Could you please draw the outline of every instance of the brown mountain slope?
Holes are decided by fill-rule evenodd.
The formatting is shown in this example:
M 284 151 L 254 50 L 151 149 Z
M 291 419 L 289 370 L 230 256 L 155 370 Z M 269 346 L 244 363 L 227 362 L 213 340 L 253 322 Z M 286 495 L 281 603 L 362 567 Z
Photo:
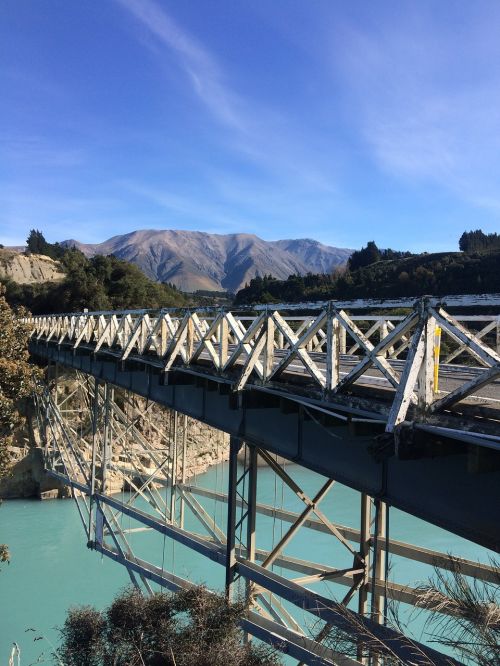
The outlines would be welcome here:
M 268 274 L 284 279 L 291 274 L 313 272 L 330 272 L 334 267 L 346 262 L 352 250 L 326 246 L 310 239 L 274 241 L 265 241 L 252 234 L 234 234 L 222 235 L 191 231 L 159 230 L 140 230 L 126 234 L 113 237 L 99 244 L 83 244 L 75 240 L 63 241 L 63 245 L 76 247 L 89 256 L 97 254 L 113 254 L 117 257 L 136 263 L 150 278 L 165 282 L 171 282 L 184 291 L 203 289 L 236 291 L 255 276 Z

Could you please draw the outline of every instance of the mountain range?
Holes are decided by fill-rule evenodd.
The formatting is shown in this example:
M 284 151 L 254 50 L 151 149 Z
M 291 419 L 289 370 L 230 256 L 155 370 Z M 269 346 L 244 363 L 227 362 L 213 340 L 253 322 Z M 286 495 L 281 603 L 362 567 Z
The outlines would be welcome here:
M 285 280 L 290 274 L 327 273 L 346 262 L 353 250 L 328 246 L 311 239 L 266 241 L 254 235 L 241 233 L 223 235 L 194 231 L 168 230 L 140 230 L 122 235 L 117 235 L 99 244 L 84 244 L 72 238 L 61 243 L 64 247 L 75 247 L 88 256 L 113 254 L 118 258 L 133 262 L 151 279 L 174 284 L 183 291 L 210 290 L 236 292 L 254 277 L 268 275 Z

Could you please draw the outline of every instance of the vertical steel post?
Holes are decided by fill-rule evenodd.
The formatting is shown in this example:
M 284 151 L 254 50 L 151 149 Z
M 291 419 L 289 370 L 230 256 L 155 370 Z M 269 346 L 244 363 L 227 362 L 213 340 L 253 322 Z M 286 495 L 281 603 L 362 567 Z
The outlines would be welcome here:
M 181 480 L 183 487 L 186 480 L 186 464 L 187 442 L 187 424 L 188 418 L 185 413 L 183 416 L 183 424 L 182 447 L 182 463 Z M 184 526 L 185 508 L 184 497 L 183 492 L 180 495 L 180 526 L 183 530 Z
M 360 533 L 360 555 L 364 562 L 365 570 L 363 583 L 360 588 L 359 595 L 358 610 L 361 615 L 366 615 L 368 610 L 368 600 L 369 584 L 368 586 L 369 572 L 370 549 L 371 543 L 371 510 L 372 502 L 370 496 L 365 493 L 361 493 L 361 510 Z
M 248 455 L 248 492 L 246 500 L 247 506 L 246 545 L 246 557 L 249 562 L 255 562 L 256 548 L 256 518 L 257 496 L 258 451 L 257 446 L 246 444 Z M 246 598 L 249 608 L 252 604 L 252 592 L 253 586 L 251 581 L 247 580 L 246 585 Z M 250 641 L 252 636 L 246 632 L 244 640 Z
M 171 440 L 172 454 L 171 492 L 170 501 L 170 519 L 172 524 L 176 524 L 176 495 L 177 473 L 177 448 L 178 426 L 178 412 L 174 410 L 174 416 L 173 439 Z
M 372 501 L 370 496 L 365 493 L 361 493 L 361 509 L 360 532 L 359 552 L 364 564 L 364 568 L 363 581 L 359 589 L 358 606 L 358 612 L 364 616 L 368 614 L 368 602 L 369 584 L 370 562 Z M 361 641 L 358 645 L 358 653 L 357 658 L 362 663 L 367 663 L 366 658 L 363 656 L 366 651 Z
M 51 454 L 52 463 L 54 458 L 53 453 L 49 447 L 50 430 L 49 427 L 49 402 L 47 401 L 45 405 L 44 417 L 43 424 L 43 430 L 44 450 L 44 454 L 46 458 Z
M 95 489 L 96 471 L 97 431 L 98 433 L 99 407 L 99 378 L 94 378 L 94 395 L 93 410 L 92 433 L 92 443 L 91 466 L 90 489 L 89 511 L 88 540 L 90 541 L 92 537 L 93 511 Z
M 236 521 L 237 499 L 236 495 L 237 487 L 237 458 L 241 443 L 238 438 L 231 436 L 230 440 L 228 492 L 227 525 L 226 568 L 225 589 L 227 598 L 231 600 L 233 596 L 233 590 L 235 578 L 236 560 L 235 546 L 236 530 Z
M 377 586 L 381 583 L 385 583 L 387 576 L 387 557 L 386 553 L 387 543 L 382 548 L 382 541 L 388 537 L 386 530 L 387 505 L 379 499 L 375 499 L 375 532 L 373 542 L 373 559 L 372 582 L 371 615 L 372 619 L 379 624 L 383 624 L 385 620 L 384 614 L 385 610 L 385 596 L 377 590 Z M 371 666 L 381 666 L 381 657 L 376 653 L 372 655 Z
M 375 499 L 375 531 L 373 543 L 373 570 L 371 610 L 372 619 L 381 625 L 384 621 L 384 602 L 383 595 L 377 589 L 378 583 L 385 583 L 387 572 L 387 565 L 386 548 L 384 548 L 382 543 L 386 536 L 386 522 L 387 508 L 385 502 Z
M 52 466 L 54 462 L 54 448 L 52 445 L 52 436 L 49 425 L 49 418 L 50 390 L 51 368 L 51 363 L 49 359 L 47 367 L 47 388 L 48 394 L 46 403 L 45 407 L 44 430 L 43 434 L 45 447 L 45 456 L 51 455 Z M 56 365 L 54 362 L 54 367 Z
M 54 373 L 54 404 L 57 408 L 58 402 L 58 391 L 59 369 L 59 365 L 56 360 L 55 364 Z
M 108 490 L 108 465 L 112 455 L 112 437 L 110 420 L 111 418 L 111 413 L 110 404 L 113 397 L 113 390 L 109 383 L 105 382 L 104 387 L 104 429 L 103 436 L 102 459 L 101 470 L 102 492 L 104 495 Z
M 257 479 L 258 467 L 257 460 L 258 452 L 257 448 L 253 445 L 246 444 L 248 452 L 248 486 L 247 507 L 246 556 L 249 562 L 255 562 L 256 546 L 256 516 L 257 494 Z M 247 585 L 247 593 L 248 591 L 248 583 Z

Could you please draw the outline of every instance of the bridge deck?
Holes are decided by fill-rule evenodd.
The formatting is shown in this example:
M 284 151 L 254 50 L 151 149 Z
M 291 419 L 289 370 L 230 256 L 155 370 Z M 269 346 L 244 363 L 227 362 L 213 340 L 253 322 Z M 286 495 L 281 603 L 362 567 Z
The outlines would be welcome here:
M 453 303 L 470 308 L 466 314 L 451 316 L 437 299 L 422 298 L 402 313 L 378 302 L 379 313 L 348 314 L 348 304 L 331 304 L 297 315 L 292 306 L 263 310 L 252 315 L 222 311 L 200 311 L 146 313 L 87 313 L 32 318 L 32 352 L 122 386 L 281 455 L 483 545 L 495 549 L 500 545 L 500 527 L 488 508 L 498 505 L 500 472 L 500 315 L 477 315 L 473 309 L 479 305 L 499 308 L 500 297 L 454 297 Z

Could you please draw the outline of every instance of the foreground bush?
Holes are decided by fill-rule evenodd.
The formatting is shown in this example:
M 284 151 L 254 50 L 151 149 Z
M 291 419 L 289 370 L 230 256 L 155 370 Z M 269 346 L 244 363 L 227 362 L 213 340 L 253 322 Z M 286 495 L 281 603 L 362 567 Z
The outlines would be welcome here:
M 71 609 L 61 631 L 62 643 L 58 656 L 58 662 L 68 666 L 276 666 L 281 663 L 273 650 L 264 646 L 244 643 L 239 623 L 244 611 L 244 604 L 229 604 L 222 596 L 213 594 L 203 587 L 196 587 L 173 594 L 159 593 L 147 598 L 134 589 L 126 591 L 119 595 L 104 613 L 89 607 Z

